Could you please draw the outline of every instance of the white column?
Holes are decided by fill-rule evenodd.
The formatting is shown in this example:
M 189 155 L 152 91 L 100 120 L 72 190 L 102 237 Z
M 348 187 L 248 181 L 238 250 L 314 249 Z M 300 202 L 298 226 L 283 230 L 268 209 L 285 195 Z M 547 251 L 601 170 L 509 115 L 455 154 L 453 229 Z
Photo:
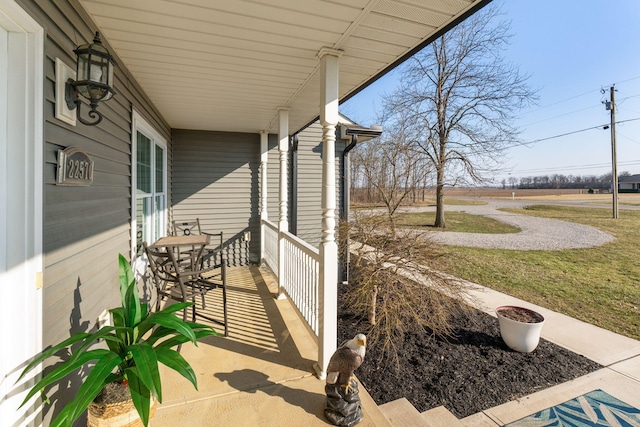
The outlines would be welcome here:
M 335 132 L 339 117 L 338 108 L 339 103 L 338 94 L 339 57 L 343 51 L 323 47 L 318 54 L 320 61 L 321 80 L 320 103 L 320 121 L 323 127 L 322 146 L 322 196 L 321 200 L 322 216 L 322 230 L 321 241 L 319 250 L 320 258 L 319 293 L 319 315 L 318 362 L 315 368 L 320 379 L 326 378 L 326 368 L 330 358 L 337 346 L 337 292 L 338 270 L 338 250 L 335 238 L 336 217 L 335 158 Z
M 289 139 L 288 108 L 278 108 L 279 116 L 279 141 L 278 148 L 279 152 L 280 174 L 279 212 L 279 231 L 288 231 L 288 171 L 287 164 L 289 148 Z
M 267 198 L 268 180 L 267 178 L 268 174 L 267 170 L 268 164 L 268 131 L 263 129 L 260 133 L 261 162 L 260 165 L 260 216 L 261 220 L 268 220 L 268 211 Z M 262 223 L 260 229 L 261 235 L 260 242 L 260 251 L 261 263 L 264 258 L 265 250 L 265 229 Z
M 281 107 L 278 109 L 279 117 L 278 143 L 279 159 L 280 184 L 279 191 L 279 220 L 278 224 L 279 234 L 278 257 L 278 280 L 279 284 L 278 299 L 282 299 L 285 297 L 284 288 L 284 274 L 285 270 L 284 261 L 284 240 L 282 236 L 282 232 L 289 231 L 288 216 L 288 170 L 287 165 L 289 146 L 289 137 L 288 108 Z
M 268 164 L 268 130 L 264 130 L 260 132 L 261 161 L 260 166 L 261 182 L 260 205 L 260 215 L 261 219 L 266 220 L 268 219 L 268 208 L 267 204 L 268 184 L 268 180 L 267 178 L 268 174 L 267 170 Z

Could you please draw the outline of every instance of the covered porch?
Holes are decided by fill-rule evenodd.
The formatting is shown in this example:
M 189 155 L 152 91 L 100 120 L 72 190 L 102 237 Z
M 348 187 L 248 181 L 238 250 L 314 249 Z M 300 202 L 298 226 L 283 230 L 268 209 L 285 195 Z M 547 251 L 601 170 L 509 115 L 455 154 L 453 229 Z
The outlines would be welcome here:
M 0 85 L 11 90 L 0 91 L 0 126 L 11 138 L 0 139 L 7 172 L 0 194 L 0 228 L 7 231 L 0 253 L 0 283 L 18 283 L 13 298 L 3 301 L 2 322 L 25 325 L 22 329 L 4 328 L 4 342 L 16 349 L 2 363 L 2 394 L 9 397 L 0 404 L 0 419 L 46 425 L 53 412 L 43 413 L 41 407 L 17 410 L 25 389 L 13 390 L 18 370 L 33 354 L 81 330 L 90 330 L 107 309 L 118 305 L 116 258 L 118 252 L 138 263 L 142 241 L 153 242 L 170 232 L 172 220 L 201 218 L 209 231 L 220 231 L 248 249 L 250 262 L 265 261 L 278 278 L 277 286 L 268 292 L 289 299 L 260 300 L 230 308 L 250 317 L 231 328 L 231 339 L 221 340 L 220 353 L 207 356 L 204 372 L 224 372 L 232 377 L 201 380 L 203 395 L 238 393 L 236 360 L 255 359 L 269 366 L 246 384 L 280 384 L 288 378 L 276 372 L 287 371 L 301 382 L 315 381 L 312 402 L 324 384 L 312 376 L 314 371 L 320 378 L 336 345 L 337 246 L 335 236 L 340 179 L 336 175 L 336 127 L 339 123 L 339 106 L 466 17 L 488 4 L 490 0 L 410 1 L 397 0 L 283 1 L 176 0 L 137 2 L 118 0 L 0 0 L 0 34 L 11 49 L 0 50 L 0 63 L 9 65 Z M 116 96 L 99 104 L 102 120 L 87 126 L 69 106 L 65 87 L 78 61 L 74 49 L 91 41 L 97 32 L 117 63 L 112 82 Z M 287 305 L 294 302 L 308 325 L 306 339 L 290 338 L 290 329 L 275 328 L 266 317 L 243 335 L 236 336 L 260 307 Z M 81 149 L 95 164 L 95 175 L 80 186 L 60 185 L 59 152 L 72 146 Z M 300 172 L 301 181 L 292 183 L 293 136 L 317 121 L 320 126 L 310 138 L 308 154 L 316 169 Z M 290 226 L 292 218 L 304 211 L 313 218 L 308 228 L 319 238 L 312 246 L 295 237 L 303 234 Z M 188 399 L 167 385 L 166 414 L 174 401 Z M 292 195 L 309 196 L 309 204 L 290 205 Z M 275 350 L 294 359 L 278 360 Z M 256 290 L 239 295 L 262 295 Z

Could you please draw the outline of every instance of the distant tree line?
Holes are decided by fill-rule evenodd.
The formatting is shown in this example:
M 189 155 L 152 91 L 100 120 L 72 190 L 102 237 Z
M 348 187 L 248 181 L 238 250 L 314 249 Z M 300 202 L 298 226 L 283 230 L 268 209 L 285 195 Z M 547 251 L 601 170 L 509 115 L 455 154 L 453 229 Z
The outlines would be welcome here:
M 601 175 L 568 175 L 558 174 L 534 176 L 515 178 L 517 177 L 510 177 L 502 181 L 503 188 L 520 189 L 588 189 L 590 188 L 594 189 L 607 190 L 611 188 L 612 178 L 612 174 L 608 173 Z M 621 172 L 618 177 L 632 175 L 628 172 Z

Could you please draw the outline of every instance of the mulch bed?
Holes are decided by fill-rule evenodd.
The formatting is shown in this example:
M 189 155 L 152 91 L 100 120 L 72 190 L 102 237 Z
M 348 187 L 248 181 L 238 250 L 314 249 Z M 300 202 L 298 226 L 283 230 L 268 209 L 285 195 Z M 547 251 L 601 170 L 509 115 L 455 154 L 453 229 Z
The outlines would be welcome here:
M 368 343 L 365 360 L 355 373 L 377 404 L 382 404 L 405 397 L 421 412 L 443 405 L 460 419 L 486 409 L 570 380 L 602 368 L 598 364 L 545 340 L 541 340 L 539 345 L 532 353 L 526 354 L 510 350 L 501 339 L 497 319 L 480 311 L 475 311 L 469 319 L 454 319 L 455 336 L 446 340 L 427 334 L 407 333 L 400 358 L 400 369 L 382 358 L 375 344 Z M 369 329 L 368 323 L 351 315 L 345 307 L 340 307 L 338 322 L 339 342 L 352 338 L 357 332 L 365 332 Z

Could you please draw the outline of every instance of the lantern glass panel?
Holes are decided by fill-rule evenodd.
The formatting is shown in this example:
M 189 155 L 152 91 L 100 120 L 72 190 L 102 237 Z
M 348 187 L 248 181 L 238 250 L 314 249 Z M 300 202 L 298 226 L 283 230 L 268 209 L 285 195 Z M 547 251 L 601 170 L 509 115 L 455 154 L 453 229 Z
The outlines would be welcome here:
M 106 83 L 105 81 L 107 77 L 106 72 L 107 65 L 103 58 L 97 57 L 99 56 L 92 55 L 89 76 L 89 80 L 96 82 L 102 83 Z
M 114 81 L 113 72 L 114 74 L 114 68 L 112 63 L 110 63 L 108 64 L 108 68 L 107 77 L 108 79 L 106 83 L 110 86 L 113 87 Z
M 88 54 L 79 54 L 77 62 L 77 75 L 76 80 L 80 81 L 89 80 L 89 71 Z

